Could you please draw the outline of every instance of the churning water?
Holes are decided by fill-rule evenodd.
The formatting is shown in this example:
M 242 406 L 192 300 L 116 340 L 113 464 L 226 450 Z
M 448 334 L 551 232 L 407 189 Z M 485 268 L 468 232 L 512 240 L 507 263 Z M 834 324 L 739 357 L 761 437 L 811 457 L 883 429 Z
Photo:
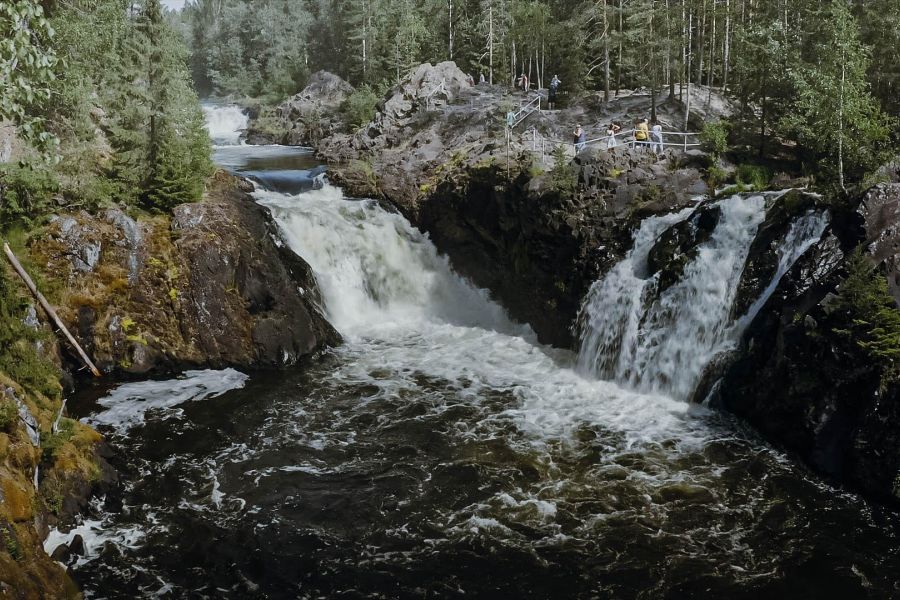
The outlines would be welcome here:
M 80 410 L 107 432 L 118 451 L 124 489 L 99 504 L 78 532 L 88 536 L 90 555 L 76 565 L 75 576 L 91 597 L 326 598 L 748 598 L 887 598 L 899 593 L 896 516 L 875 511 L 859 499 L 824 485 L 730 419 L 667 394 L 587 376 L 574 354 L 539 346 L 528 328 L 512 322 L 487 294 L 459 278 L 424 235 L 373 201 L 345 199 L 338 188 L 328 187 L 296 195 L 260 190 L 256 199 L 273 211 L 288 244 L 311 264 L 322 288 L 325 312 L 346 343 L 296 370 L 282 373 L 191 372 L 175 382 L 128 384 L 92 403 L 83 397 Z M 637 249 L 685 214 L 652 219 L 638 232 L 629 272 L 639 277 L 645 256 Z M 758 206 L 722 207 L 735 213 L 720 224 L 739 236 L 759 223 Z M 708 244 L 725 273 L 739 268 L 741 250 L 722 245 Z M 636 284 L 620 283 L 621 293 L 637 295 Z M 643 309 L 623 307 L 623 319 Z

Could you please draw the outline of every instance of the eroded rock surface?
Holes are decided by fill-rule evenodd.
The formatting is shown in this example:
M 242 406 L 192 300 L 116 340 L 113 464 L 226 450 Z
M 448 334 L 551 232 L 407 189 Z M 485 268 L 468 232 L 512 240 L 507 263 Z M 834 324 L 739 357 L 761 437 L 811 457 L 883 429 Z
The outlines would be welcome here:
M 171 218 L 160 216 L 136 221 L 118 211 L 108 211 L 96 218 L 85 214 L 61 217 L 52 224 L 47 237 L 31 245 L 34 256 L 67 282 L 59 311 L 102 370 L 142 373 L 194 366 L 278 366 L 292 364 L 339 338 L 320 312 L 320 300 L 315 279 L 307 264 L 286 247 L 267 210 L 253 202 L 236 178 L 220 173 L 214 179 L 205 202 L 177 206 Z M 101 248 L 89 269 L 83 260 L 84 248 Z

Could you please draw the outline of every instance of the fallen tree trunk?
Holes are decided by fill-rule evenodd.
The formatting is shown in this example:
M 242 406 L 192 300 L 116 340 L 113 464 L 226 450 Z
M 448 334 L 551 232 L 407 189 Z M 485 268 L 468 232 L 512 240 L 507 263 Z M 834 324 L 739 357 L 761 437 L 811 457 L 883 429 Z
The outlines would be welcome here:
M 34 282 L 22 266 L 10 248 L 8 243 L 4 243 L 4 251 L 9 261 L 15 270 L 25 283 L 28 288 L 46 313 L 52 320 L 74 348 L 85 365 L 90 369 L 94 376 L 101 377 L 101 373 L 65 326 L 55 311 L 43 295 L 37 288 Z

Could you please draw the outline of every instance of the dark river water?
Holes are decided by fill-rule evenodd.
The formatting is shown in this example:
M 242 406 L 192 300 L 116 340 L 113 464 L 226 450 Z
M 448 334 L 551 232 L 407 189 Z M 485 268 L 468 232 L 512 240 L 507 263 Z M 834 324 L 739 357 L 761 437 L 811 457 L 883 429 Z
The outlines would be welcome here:
M 122 488 L 97 502 L 76 532 L 86 537 L 88 555 L 74 566 L 75 578 L 91 598 L 594 598 L 615 599 L 900 598 L 900 523 L 897 516 L 826 484 L 727 416 L 659 394 L 636 391 L 580 374 L 575 354 L 539 346 L 529 329 L 511 322 L 487 296 L 456 276 L 427 239 L 402 219 L 370 201 L 346 199 L 336 187 L 305 187 L 315 161 L 299 150 L 232 146 L 217 149 L 218 163 L 238 171 L 280 171 L 302 194 L 262 188 L 255 196 L 276 216 L 287 242 L 312 265 L 322 289 L 328 317 L 346 339 L 342 346 L 286 372 L 197 371 L 173 380 L 132 383 L 113 389 L 85 390 L 69 409 L 105 432 L 115 449 Z M 53 531 L 48 547 L 67 537 Z

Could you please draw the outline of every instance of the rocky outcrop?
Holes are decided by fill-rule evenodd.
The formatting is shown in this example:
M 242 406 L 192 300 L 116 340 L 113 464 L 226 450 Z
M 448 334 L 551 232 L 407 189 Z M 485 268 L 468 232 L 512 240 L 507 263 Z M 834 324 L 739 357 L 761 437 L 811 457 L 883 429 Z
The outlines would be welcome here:
M 327 71 L 318 71 L 311 76 L 307 86 L 299 93 L 276 107 L 268 120 L 258 119 L 247 130 L 247 142 L 253 144 L 279 143 L 289 145 L 312 146 L 318 144 L 321 140 L 342 130 L 345 126 L 340 111 L 341 105 L 355 89 L 343 79 Z
M 252 201 L 245 186 L 235 178 L 220 172 L 212 181 L 205 202 L 178 206 L 171 217 L 159 216 L 135 220 L 119 210 L 110 210 L 95 217 L 85 213 L 56 217 L 45 237 L 30 244 L 33 260 L 66 282 L 59 298 L 59 311 L 102 370 L 135 373 L 179 369 L 191 366 L 250 366 L 273 367 L 294 363 L 339 338 L 320 313 L 320 300 L 314 277 L 307 264 L 285 246 L 267 210 Z
M 666 176 L 648 180 L 669 192 L 621 203 L 618 184 L 626 185 L 631 171 L 648 166 L 650 157 L 635 155 L 627 159 L 620 155 L 613 160 L 628 170 L 609 179 L 602 188 L 557 189 L 551 174 L 522 171 L 520 160 L 515 163 L 512 179 L 507 181 L 503 162 L 495 161 L 455 169 L 413 204 L 399 204 L 413 222 L 429 235 L 439 250 L 448 255 L 455 269 L 481 287 L 487 288 L 515 319 L 530 324 L 543 343 L 569 348 L 574 346 L 574 324 L 583 299 L 591 285 L 620 260 L 630 248 L 632 232 L 649 210 L 664 213 L 694 203 L 691 194 L 674 191 Z M 578 158 L 582 168 L 598 169 L 610 159 L 605 153 L 585 154 Z
M 61 566 L 47 554 L 42 543 L 50 527 L 69 521 L 86 503 L 94 492 L 101 491 L 115 479 L 115 474 L 99 454 L 102 450 L 101 438 L 95 431 L 75 421 L 57 417 L 62 404 L 59 395 L 47 396 L 37 391 L 23 388 L 0 371 L 0 594 L 13 598 L 79 598 L 80 594 Z
M 892 284 L 897 281 L 895 234 L 897 221 L 891 215 L 900 196 L 900 186 L 894 184 L 875 187 L 860 199 L 856 208 L 837 215 L 821 239 L 792 267 L 747 330 L 737 360 L 725 371 L 717 401 L 727 409 L 747 419 L 769 439 L 795 453 L 820 472 L 880 500 L 900 502 L 900 384 L 888 364 L 863 346 L 875 326 L 871 309 L 880 306 L 890 309 L 889 295 L 878 301 L 878 280 L 885 275 Z M 758 265 L 769 265 L 772 261 L 764 256 L 766 232 L 764 227 L 756 253 Z M 755 277 L 772 266 L 749 272 Z M 894 347 L 900 346 L 900 339 L 893 339 Z M 868 276 L 872 267 L 881 269 Z M 778 220 L 771 220 L 773 231 Z
M 869 253 L 874 261 L 882 268 L 887 275 L 889 288 L 898 305 L 900 305 L 900 183 L 877 185 L 864 194 L 860 202 L 858 213 L 862 218 L 866 237 L 864 242 L 869 245 Z

